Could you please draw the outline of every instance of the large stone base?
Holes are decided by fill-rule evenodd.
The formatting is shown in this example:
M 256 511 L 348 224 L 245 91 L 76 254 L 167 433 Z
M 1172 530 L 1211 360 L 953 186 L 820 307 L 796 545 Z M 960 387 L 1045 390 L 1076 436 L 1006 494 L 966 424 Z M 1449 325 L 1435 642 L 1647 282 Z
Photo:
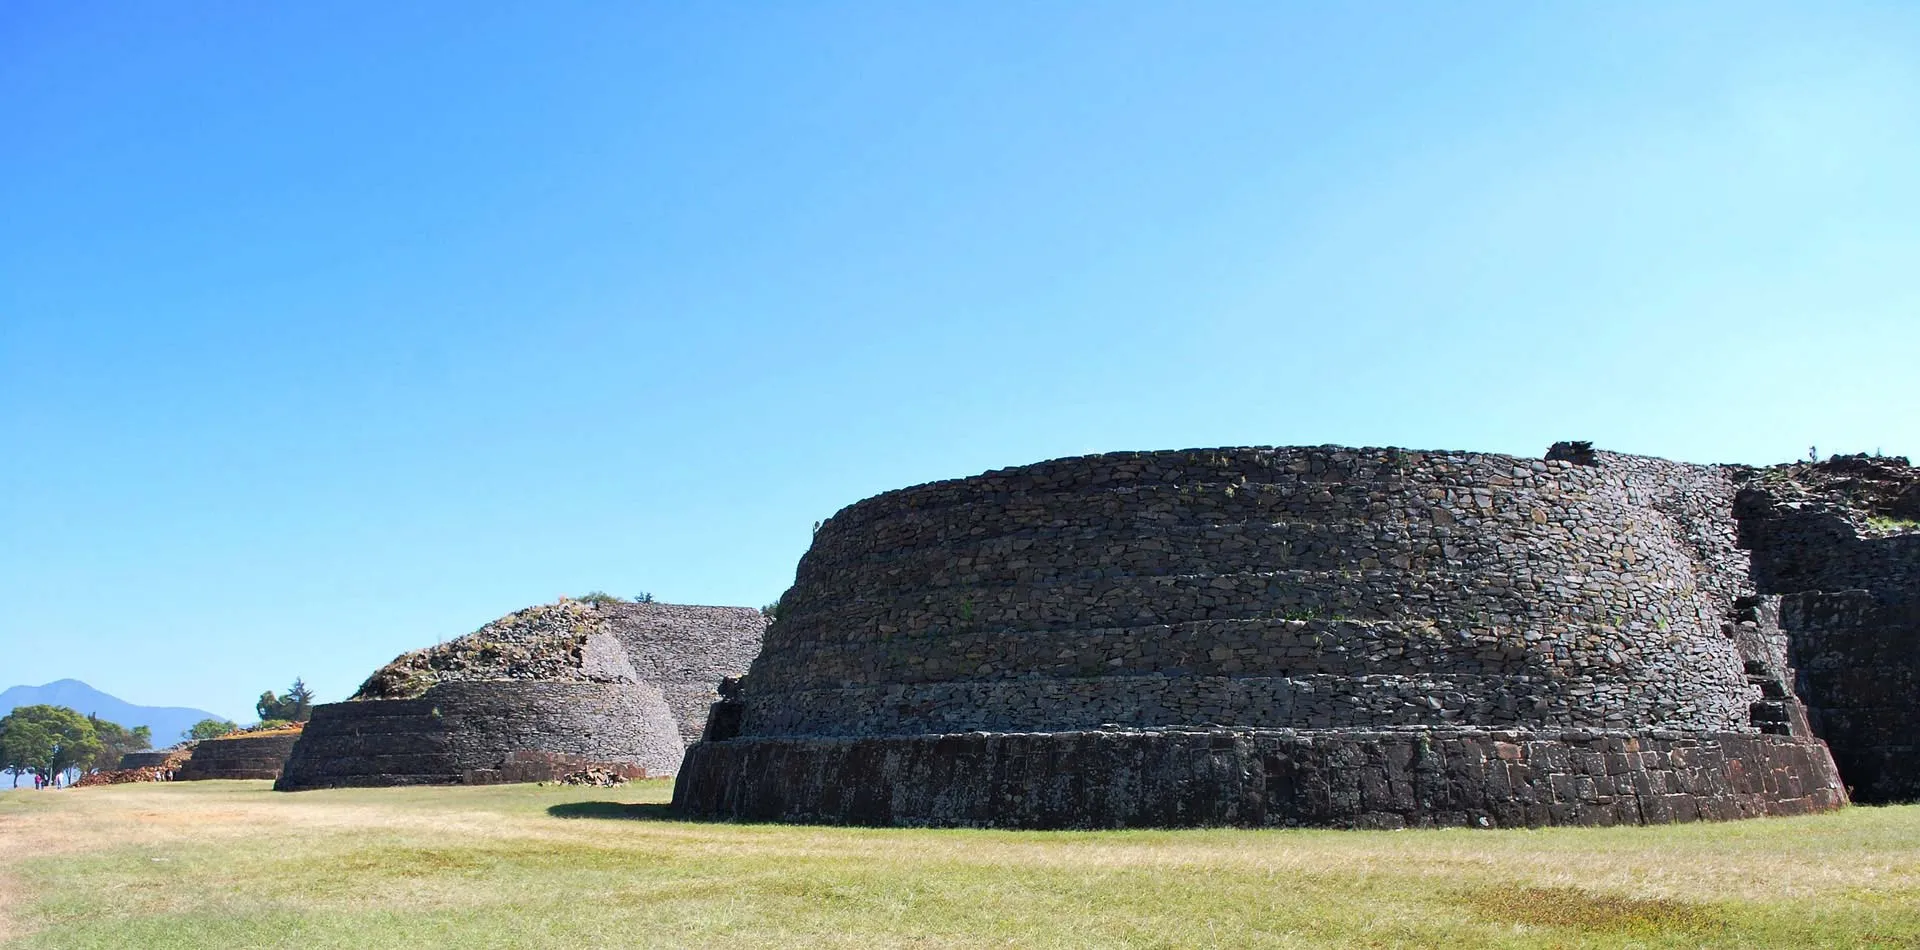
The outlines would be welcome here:
M 290 754 L 300 737 L 300 733 L 283 733 L 266 736 L 240 736 L 202 740 L 194 748 L 192 756 L 175 772 L 175 780 L 184 781 L 221 779 L 273 780 L 279 778 Z
M 671 774 L 684 749 L 679 731 L 659 691 L 647 684 L 534 681 L 443 682 L 417 699 L 359 700 L 317 706 L 275 787 L 283 791 L 346 787 L 467 784 L 549 780 L 590 765 L 618 770 L 628 775 Z
M 690 818 L 865 825 L 998 827 L 1037 829 L 1208 826 L 1389 828 L 1444 826 L 1502 827 L 1658 823 L 1802 814 L 1840 807 L 1847 799 L 1824 743 L 1788 736 L 1736 733 L 1529 732 L 1500 730 L 1222 731 L 1098 731 L 1040 734 L 977 733 L 859 738 L 738 738 L 690 746 L 672 796 L 674 810 Z

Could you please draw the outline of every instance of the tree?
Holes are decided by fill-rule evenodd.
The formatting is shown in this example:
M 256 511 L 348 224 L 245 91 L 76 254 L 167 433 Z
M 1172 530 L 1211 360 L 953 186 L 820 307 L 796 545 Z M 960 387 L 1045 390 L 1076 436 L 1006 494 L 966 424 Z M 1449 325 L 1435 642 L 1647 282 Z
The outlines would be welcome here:
M 262 694 L 256 706 L 262 722 L 276 720 L 290 722 L 304 722 L 310 719 L 313 695 L 301 678 L 296 677 L 285 696 L 278 696 L 270 690 Z
M 198 740 L 216 738 L 234 732 L 237 728 L 236 724 L 230 721 L 214 718 L 200 720 L 183 733 L 183 739 Z
M 27 766 L 10 753 L 5 737 L 9 722 L 5 719 L 0 717 L 0 769 L 9 772 L 12 777 L 13 787 L 17 789 L 20 774 L 26 770 Z
M 116 723 L 101 719 L 94 715 L 88 715 L 88 721 L 100 745 L 99 751 L 83 764 L 83 768 L 93 772 L 117 768 L 121 757 L 127 753 L 151 749 L 151 729 L 145 725 L 137 726 L 130 730 Z
M 305 722 L 311 718 L 313 694 L 300 677 L 296 677 L 283 699 L 283 712 L 290 713 L 284 717 L 293 722 Z
M 100 750 L 99 741 L 86 717 L 67 707 L 44 705 L 18 707 L 0 721 L 0 739 L 5 742 L 4 758 L 40 775 L 50 783 L 69 769 L 83 764 Z

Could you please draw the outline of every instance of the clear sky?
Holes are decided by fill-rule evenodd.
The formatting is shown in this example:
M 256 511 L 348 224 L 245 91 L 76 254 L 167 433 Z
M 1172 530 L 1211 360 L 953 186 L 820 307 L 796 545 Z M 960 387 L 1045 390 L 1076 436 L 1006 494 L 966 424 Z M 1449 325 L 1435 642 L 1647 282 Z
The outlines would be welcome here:
M 1818 450 L 1920 455 L 1920 3 L 1420 4 L 1038 2 L 833 4 L 86 3 L 16 0 L 0 8 L 0 687 L 73 676 L 136 703 L 196 705 L 249 720 L 254 696 L 303 675 L 324 701 L 343 698 L 378 664 L 523 606 L 596 589 L 686 603 L 762 605 L 782 593 L 815 521 L 877 491 L 1047 458 L 1108 450 L 1325 442 L 1538 453 L 1559 438 L 1694 461 L 1779 462 Z

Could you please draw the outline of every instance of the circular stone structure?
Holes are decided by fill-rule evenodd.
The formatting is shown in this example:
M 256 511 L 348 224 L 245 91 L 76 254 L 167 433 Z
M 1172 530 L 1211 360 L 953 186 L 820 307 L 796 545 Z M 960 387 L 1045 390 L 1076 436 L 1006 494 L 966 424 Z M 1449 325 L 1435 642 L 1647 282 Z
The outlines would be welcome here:
M 349 786 L 465 784 L 547 780 L 588 765 L 631 770 L 631 775 L 674 773 L 687 743 L 698 739 L 720 680 L 746 670 L 767 622 L 758 609 L 572 600 L 522 610 L 439 646 L 405 654 L 379 670 L 346 702 L 318 705 L 276 788 L 286 790 Z
M 1487 454 L 1330 447 L 1181 450 L 1069 458 L 890 492 L 851 505 L 820 526 L 739 695 L 714 707 L 712 734 L 687 750 L 673 803 L 688 816 L 860 824 L 1103 827 L 1223 824 L 1339 826 L 1609 824 L 1797 813 L 1839 806 L 1846 799 L 1825 747 L 1776 693 L 1791 677 L 1777 639 L 1757 630 L 1747 554 L 1736 546 L 1731 470 L 1566 447 L 1551 461 Z

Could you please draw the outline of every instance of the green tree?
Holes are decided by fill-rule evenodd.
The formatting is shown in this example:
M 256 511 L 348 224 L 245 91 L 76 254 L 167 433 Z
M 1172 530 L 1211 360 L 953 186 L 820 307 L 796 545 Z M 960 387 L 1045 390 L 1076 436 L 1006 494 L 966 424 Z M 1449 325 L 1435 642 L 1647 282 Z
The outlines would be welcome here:
M 9 722 L 5 719 L 0 717 L 0 769 L 10 773 L 14 789 L 18 787 L 20 775 L 27 770 L 26 764 L 11 754 L 5 736 Z
M 294 722 L 305 722 L 310 719 L 313 705 L 313 694 L 300 677 L 296 677 L 287 694 L 283 697 L 283 701 L 291 703 L 290 714 L 287 718 Z
M 278 720 L 289 722 L 304 722 L 311 716 L 312 694 L 301 678 L 297 677 L 283 697 L 270 690 L 263 693 L 256 704 L 256 709 L 262 721 Z
M 88 715 L 88 721 L 100 745 L 100 750 L 81 766 L 90 771 L 110 770 L 117 768 L 121 757 L 127 753 L 151 749 L 151 729 L 143 725 L 128 729 L 116 723 L 101 719 L 94 715 Z
M 0 740 L 5 742 L 4 758 L 51 782 L 71 768 L 82 765 L 99 751 L 100 744 L 87 718 L 71 708 L 48 705 L 31 705 L 17 708 L 0 720 Z
M 236 724 L 230 721 L 214 718 L 198 721 L 183 734 L 183 739 L 198 740 L 216 738 L 234 732 L 237 728 Z

